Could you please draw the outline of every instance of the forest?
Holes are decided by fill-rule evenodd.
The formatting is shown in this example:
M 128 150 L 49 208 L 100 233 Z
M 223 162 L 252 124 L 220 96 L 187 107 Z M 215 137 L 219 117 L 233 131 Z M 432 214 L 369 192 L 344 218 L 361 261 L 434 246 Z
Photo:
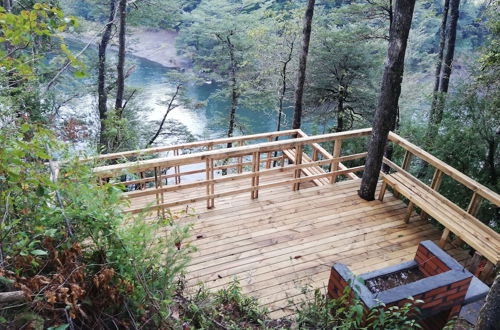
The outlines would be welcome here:
M 119 210 L 126 206 L 120 185 L 98 184 L 92 168 L 101 164 L 80 161 L 99 155 L 197 141 L 300 128 L 309 135 L 341 132 L 373 126 L 380 135 L 378 155 L 400 160 L 404 155 L 385 146 L 388 132 L 392 130 L 496 193 L 500 193 L 500 10 L 498 0 L 50 0 L 0 0 L 0 20 L 0 329 L 289 329 L 412 329 L 417 327 L 417 307 L 412 302 L 398 308 L 366 310 L 346 292 L 342 299 L 328 300 L 320 289 L 305 293 L 308 298 L 295 302 L 297 309 L 294 319 L 271 320 L 256 300 L 242 293 L 238 281 L 214 293 L 202 287 L 191 295 L 184 291 L 184 273 L 196 248 L 191 244 L 190 226 L 176 221 L 181 215 L 173 213 L 156 222 L 134 220 Z M 459 206 L 466 207 L 471 196 L 452 180 L 444 179 L 440 192 Z M 477 218 L 500 233 L 500 207 L 485 202 Z M 380 162 L 366 167 L 359 196 L 372 200 L 376 188 L 366 176 L 380 172 Z M 409 168 L 423 181 L 431 182 L 433 170 L 416 159 Z M 366 147 L 355 143 L 343 147 L 355 153 Z M 376 149 L 375 133 L 369 148 Z

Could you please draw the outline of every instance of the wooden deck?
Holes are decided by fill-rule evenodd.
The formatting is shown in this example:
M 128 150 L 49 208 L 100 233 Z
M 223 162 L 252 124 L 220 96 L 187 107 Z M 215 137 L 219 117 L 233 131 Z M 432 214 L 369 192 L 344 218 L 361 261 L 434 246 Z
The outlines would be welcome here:
M 358 197 L 359 179 L 356 175 L 365 168 L 360 164 L 368 153 L 347 148 L 342 154 L 344 140 L 365 139 L 372 133 L 370 128 L 308 137 L 301 129 L 197 142 L 100 156 L 96 161 L 121 160 L 92 169 L 100 183 L 125 186 L 129 191 L 124 194 L 131 202 L 128 213 L 139 214 L 148 209 L 154 214 L 170 211 L 193 209 L 196 215 L 178 220 L 193 223 L 192 242 L 198 249 L 187 270 L 188 287 L 194 291 L 201 282 L 210 289 L 222 288 L 238 278 L 245 294 L 254 296 L 271 311 L 271 316 L 276 318 L 293 313 L 293 303 L 304 299 L 302 288 L 324 288 L 333 263 L 344 263 L 357 275 L 413 259 L 419 241 L 430 239 L 439 242 L 454 257 L 474 273 L 486 278 L 494 274 L 500 262 L 500 236 L 475 217 L 483 201 L 500 208 L 500 195 L 477 182 L 401 137 L 391 132 L 388 139 L 405 153 L 401 166 L 384 157 L 384 161 L 391 169 L 391 173 L 379 173 L 385 182 L 409 200 L 409 206 L 388 191 L 385 199 L 368 202 Z M 439 193 L 440 184 L 444 175 L 471 191 L 470 205 L 464 210 Z M 430 186 L 411 174 L 411 159 L 417 157 L 435 169 Z M 455 235 L 454 242 L 463 241 L 476 250 L 471 259 L 466 251 L 452 247 L 449 242 L 450 232 Z M 429 215 L 443 226 L 443 232 L 427 221 Z M 413 211 L 413 203 L 427 213 L 417 215 Z M 165 152 L 173 152 L 173 156 L 161 157 Z M 226 143 L 232 143 L 234 148 L 226 148 Z M 398 183 L 389 180 L 400 177 Z
M 216 289 L 226 286 L 237 277 L 245 294 L 256 297 L 271 313 L 271 317 L 276 318 L 292 314 L 293 310 L 290 299 L 298 302 L 304 298 L 302 288 L 322 288 L 326 286 L 331 266 L 335 263 L 345 263 L 354 273 L 359 274 L 413 259 L 418 243 L 430 239 L 438 242 L 441 235 L 436 227 L 414 215 L 407 225 L 404 221 L 407 209 L 405 203 L 388 193 L 384 202 L 376 201 L 367 202 L 357 197 L 360 180 L 352 180 L 316 187 L 311 183 L 301 185 L 301 190 L 292 191 L 289 186 L 281 186 L 259 192 L 259 199 L 251 199 L 249 193 L 218 198 L 213 209 L 207 209 L 204 201 L 177 207 L 171 210 L 191 208 L 195 210 L 195 217 L 184 220 L 193 222 L 192 240 L 197 249 L 187 270 L 188 287 L 193 291 L 202 282 L 208 289 Z M 469 257 L 466 251 L 454 248 L 448 244 L 445 249 L 460 262 Z M 152 196 L 134 200 L 132 208 L 144 205 Z M 225 185 L 234 187 L 235 183 L 229 182 L 216 187 L 216 191 L 224 191 Z M 291 174 L 274 175 L 271 180 L 282 180 Z M 184 191 L 182 196 L 196 195 L 196 190 Z M 263 184 L 270 182 L 263 178 Z

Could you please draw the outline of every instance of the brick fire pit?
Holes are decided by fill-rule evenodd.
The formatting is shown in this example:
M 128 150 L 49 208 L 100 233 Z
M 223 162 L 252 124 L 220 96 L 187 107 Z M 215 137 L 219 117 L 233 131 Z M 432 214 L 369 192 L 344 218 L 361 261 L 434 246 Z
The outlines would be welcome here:
M 337 298 L 343 294 L 345 288 L 348 284 L 366 307 L 371 308 L 383 303 L 388 306 L 401 305 L 410 297 L 425 301 L 419 306 L 422 311 L 422 319 L 424 324 L 433 328 L 441 327 L 451 318 L 458 315 L 463 305 L 480 299 L 487 295 L 489 288 L 430 240 L 419 244 L 414 260 L 360 275 L 357 279 L 344 264 L 336 264 L 332 267 L 328 287 L 328 293 L 331 298 Z

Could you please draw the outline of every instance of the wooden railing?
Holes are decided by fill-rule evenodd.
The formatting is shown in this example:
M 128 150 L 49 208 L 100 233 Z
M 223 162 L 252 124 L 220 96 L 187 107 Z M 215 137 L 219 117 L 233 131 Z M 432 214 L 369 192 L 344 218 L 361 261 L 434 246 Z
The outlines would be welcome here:
M 331 183 L 335 183 L 339 176 L 343 175 L 351 179 L 358 178 L 354 173 L 362 171 L 364 166 L 347 168 L 342 162 L 366 157 L 366 152 L 343 156 L 340 156 L 342 140 L 368 136 L 372 129 L 360 129 L 347 132 L 318 135 L 310 137 L 300 130 L 276 132 L 258 136 L 268 138 L 271 142 L 205 151 L 188 154 L 97 167 L 93 170 L 99 178 L 113 184 L 125 185 L 130 190 L 125 195 L 132 200 L 146 196 L 153 196 L 155 201 L 154 205 L 136 207 L 128 211 L 138 213 L 145 209 L 158 210 L 205 200 L 208 208 L 213 207 L 216 198 L 249 192 L 252 198 L 257 198 L 260 190 L 278 186 L 289 185 L 297 191 L 302 183 L 328 177 Z M 202 187 L 206 189 L 198 189 L 199 194 L 191 198 L 165 202 L 165 192 L 180 192 L 185 189 Z M 216 191 L 215 184 L 245 180 L 249 180 L 249 187 Z M 260 178 L 282 172 L 288 172 L 294 175 L 285 180 L 262 184 Z M 227 143 L 228 138 L 211 141 L 199 142 L 195 145 L 213 145 Z M 322 169 L 320 174 L 303 176 L 304 169 L 314 167 Z M 182 183 L 184 178 L 199 173 L 204 173 L 204 179 L 199 178 L 195 181 Z M 295 150 L 296 159 L 291 159 L 286 156 L 284 150 Z M 292 134 L 298 137 L 274 142 L 276 136 L 291 136 Z M 333 144 L 333 156 L 320 144 Z M 166 185 L 168 178 L 178 177 L 174 185 Z M 250 137 L 238 137 L 230 140 L 235 141 L 250 141 Z M 177 173 L 169 174 L 167 169 L 178 168 Z M 303 162 L 303 156 L 311 159 L 307 162 Z M 306 148 L 312 154 L 309 158 L 306 153 Z M 238 188 L 236 182 L 233 188 Z M 184 166 L 189 170 L 183 171 Z
M 124 185 L 127 189 L 125 196 L 132 201 L 132 206 L 127 212 L 139 213 L 145 210 L 154 210 L 159 212 L 172 207 L 206 201 L 207 208 L 214 207 L 216 199 L 248 192 L 252 199 L 258 198 L 260 191 L 274 187 L 289 185 L 292 190 L 299 190 L 302 183 L 308 182 L 323 183 L 335 183 L 340 175 L 348 179 L 359 179 L 355 173 L 363 171 L 364 165 L 348 167 L 343 163 L 366 158 L 366 152 L 341 155 L 344 140 L 367 137 L 371 134 L 371 129 L 367 128 L 345 132 L 310 136 L 299 130 L 292 130 L 190 143 L 181 145 L 147 149 L 101 156 L 100 160 L 127 158 L 136 159 L 128 162 L 97 167 L 93 170 L 99 178 L 114 185 Z M 473 217 L 473 222 L 485 226 L 475 217 L 483 199 L 500 208 L 500 196 L 494 192 L 391 131 L 389 141 L 402 147 L 405 153 L 402 164 L 398 165 L 385 157 L 384 162 L 394 171 L 410 176 L 430 191 L 437 192 L 445 175 L 471 190 L 472 195 L 468 208 L 464 211 Z M 435 169 L 432 181 L 427 185 L 408 172 L 412 157 L 417 157 L 426 162 Z M 137 160 L 142 155 L 150 155 L 174 150 L 174 156 Z M 460 207 L 443 197 L 439 201 L 455 208 Z M 148 200 L 153 203 L 133 203 L 138 199 Z M 443 235 L 445 240 L 450 231 L 446 227 Z M 233 148 L 226 148 L 226 143 L 233 143 Z M 411 211 L 413 204 L 410 200 L 408 207 Z M 175 199 L 170 196 L 175 193 L 179 193 Z M 279 176 L 280 173 L 288 173 L 288 176 Z M 420 212 L 423 218 L 427 217 L 426 213 Z M 277 141 L 278 136 L 287 139 Z M 222 190 L 218 185 L 226 183 Z M 202 148 L 198 152 L 192 148 Z
M 392 161 L 384 157 L 384 163 L 390 167 L 393 171 L 401 174 L 417 183 L 426 190 L 425 201 L 432 201 L 437 209 L 448 209 L 460 215 L 454 220 L 459 225 L 454 227 L 454 231 L 446 225 L 447 222 L 451 224 L 445 217 L 435 216 L 435 219 L 445 226 L 440 243 L 443 247 L 449 235 L 452 231 L 457 235 L 455 245 L 463 243 L 461 237 L 470 244 L 471 232 L 477 231 L 477 238 L 485 238 L 473 248 L 477 250 L 482 250 L 484 257 L 490 260 L 483 267 L 483 272 L 493 272 L 494 267 L 498 266 L 500 251 L 500 235 L 477 218 L 478 211 L 485 200 L 496 208 L 500 208 L 500 195 L 469 177 L 398 135 L 391 132 L 388 140 L 404 148 L 404 156 L 401 165 L 397 165 Z M 445 175 L 471 191 L 471 198 L 465 210 L 439 193 L 440 186 Z M 427 185 L 410 173 L 410 164 L 414 156 L 425 162 L 435 170 L 431 182 Z M 477 251 L 471 262 L 479 263 L 482 257 Z M 411 196 L 408 206 L 410 215 L 414 206 Z M 422 210 L 420 216 L 425 219 L 429 216 Z M 478 264 L 470 267 L 475 269 Z M 413 188 L 418 190 L 418 185 Z M 462 226 L 470 226 L 465 228 Z

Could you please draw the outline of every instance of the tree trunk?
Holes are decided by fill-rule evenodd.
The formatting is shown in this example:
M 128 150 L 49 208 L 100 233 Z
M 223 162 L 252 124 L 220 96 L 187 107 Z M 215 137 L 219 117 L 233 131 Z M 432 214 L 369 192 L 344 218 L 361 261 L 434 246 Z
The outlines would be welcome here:
M 289 62 L 291 61 L 294 47 L 294 42 L 292 42 L 290 46 L 289 52 L 287 57 L 285 61 L 282 62 L 282 66 L 281 77 L 282 78 L 281 85 L 282 83 L 279 99 L 279 109 L 277 127 L 277 131 L 281 131 L 281 125 L 283 113 L 284 103 L 284 99 L 286 94 L 287 86 L 286 80 L 287 78 L 287 67 Z M 278 140 L 278 137 L 276 137 L 276 140 Z
M 119 48 L 118 52 L 117 75 L 117 88 L 115 106 L 118 116 L 118 118 L 121 118 L 123 109 L 124 94 L 125 86 L 125 77 L 124 68 L 125 64 L 126 34 L 127 0 L 119 0 L 119 8 L 118 10 L 120 19 L 119 36 Z
M 106 51 L 111 37 L 112 27 L 116 12 L 116 0 L 110 0 L 110 9 L 108 21 L 98 48 L 98 105 L 100 124 L 100 137 L 99 146 L 100 152 L 107 152 L 107 140 L 105 134 L 106 129 L 105 125 L 105 121 L 107 118 L 107 94 L 105 86 L 106 72 Z
M 237 66 L 235 58 L 234 50 L 234 46 L 229 36 L 225 39 L 227 40 L 227 45 L 229 50 L 230 60 L 230 65 L 231 71 L 230 69 L 231 92 L 231 106 L 229 120 L 229 124 L 227 136 L 229 138 L 233 136 L 234 132 L 235 118 L 236 110 L 238 105 L 238 101 L 239 95 L 237 88 L 236 67 Z M 227 148 L 231 148 L 233 143 L 229 142 L 227 144 Z
M 407 42 L 412 20 L 413 12 L 416 0 L 401 0 L 395 2 L 393 22 L 389 37 L 389 42 L 388 53 L 382 81 L 382 85 L 373 125 L 373 129 L 369 145 L 367 158 L 359 192 L 359 196 L 366 200 L 373 200 L 379 176 L 388 135 L 397 114 L 398 105 L 398 101 L 400 94 L 404 68 L 404 61 Z
M 308 0 L 307 6 L 304 18 L 303 27 L 303 34 L 302 47 L 299 60 L 299 67 L 297 80 L 297 84 L 295 92 L 295 101 L 294 108 L 293 129 L 299 129 L 301 125 L 302 112 L 303 104 L 303 95 L 305 79 L 307 58 L 308 54 L 312 25 L 312 21 L 314 10 L 315 0 Z
M 337 109 L 337 123 L 336 132 L 340 132 L 344 131 L 344 111 L 345 113 L 344 105 L 344 101 L 343 92 L 341 91 L 339 91 L 339 95 Z
M 445 0 L 443 10 L 443 15 L 440 28 L 440 39 L 438 55 L 436 63 L 435 78 L 434 86 L 433 91 L 433 97 L 430 115 L 429 118 L 429 124 L 433 124 L 435 122 L 436 108 L 438 103 L 440 84 L 441 74 L 444 54 L 444 50 L 446 41 L 446 28 L 448 16 L 449 4 L 449 0 Z
M 496 156 L 497 144 L 495 140 L 495 137 L 491 137 L 493 138 L 487 140 L 488 145 L 488 149 L 487 158 L 485 163 L 485 167 L 489 175 L 491 185 L 495 187 L 496 186 L 498 181 L 498 177 L 495 163 L 496 159 Z
M 490 289 L 485 302 L 480 311 L 480 313 L 476 324 L 475 329 L 480 330 L 494 330 L 499 329 L 500 325 L 500 271 L 496 276 L 496 277 Z
M 450 5 L 450 19 L 448 27 L 448 38 L 446 46 L 446 52 L 444 58 L 439 84 L 439 89 L 434 112 L 432 118 L 432 124 L 436 132 L 442 120 L 444 111 L 445 101 L 445 96 L 448 92 L 450 78 L 452 70 L 456 40 L 456 34 L 459 15 L 459 10 L 460 0 L 451 0 Z M 432 140 L 432 135 L 429 140 Z

